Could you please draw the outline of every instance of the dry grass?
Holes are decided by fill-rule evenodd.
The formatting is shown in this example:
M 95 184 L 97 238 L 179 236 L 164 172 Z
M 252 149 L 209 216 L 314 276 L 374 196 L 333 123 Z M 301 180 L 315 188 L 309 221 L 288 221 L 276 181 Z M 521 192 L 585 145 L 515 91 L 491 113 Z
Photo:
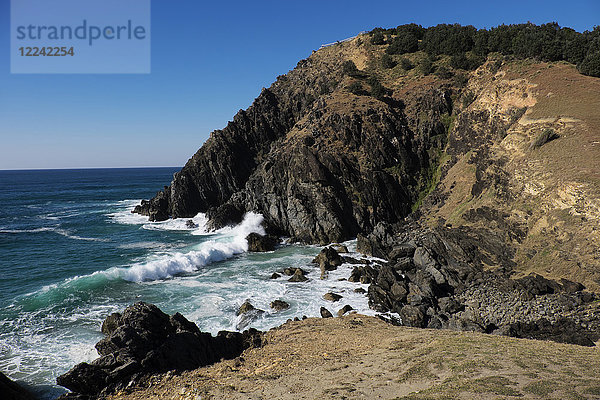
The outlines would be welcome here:
M 159 399 L 211 399 L 505 399 L 594 399 L 600 391 L 600 352 L 595 348 L 470 333 L 394 327 L 374 318 L 354 314 L 341 318 L 308 320 L 288 323 L 268 333 L 266 347 L 245 351 L 243 360 L 225 361 L 212 366 L 185 373 L 154 378 L 150 387 L 116 395 L 110 399 L 134 400 Z

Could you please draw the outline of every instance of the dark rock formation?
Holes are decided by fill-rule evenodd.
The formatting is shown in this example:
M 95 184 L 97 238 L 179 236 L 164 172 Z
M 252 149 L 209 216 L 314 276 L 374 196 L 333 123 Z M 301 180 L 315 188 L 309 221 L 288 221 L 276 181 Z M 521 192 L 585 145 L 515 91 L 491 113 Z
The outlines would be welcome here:
M 262 92 L 248 109 L 238 112 L 224 129 L 214 131 L 206 142 L 174 177 L 171 184 L 149 201 L 144 201 L 133 210 L 154 220 L 191 217 L 205 211 L 209 219 L 209 228 L 217 228 L 240 221 L 246 211 L 255 211 L 265 216 L 265 224 L 275 232 L 303 242 L 324 244 L 349 239 L 362 232 L 370 232 L 379 221 L 397 222 L 407 215 L 422 189 L 423 181 L 420 176 L 433 161 L 431 155 L 443 147 L 447 131 L 441 119 L 452 113 L 451 88 L 436 83 L 415 95 L 413 101 L 418 104 L 418 118 L 406 115 L 403 102 L 396 99 L 383 101 L 367 96 L 352 95 L 343 89 L 323 90 L 335 86 L 344 75 L 341 68 L 345 58 L 324 58 L 317 52 Z
M 125 309 L 122 314 L 111 314 L 103 324 L 103 331 L 107 336 L 95 345 L 100 357 L 90 363 L 81 363 L 57 378 L 57 383 L 77 394 L 95 397 L 107 394 L 138 380 L 149 374 L 165 372 L 172 370 L 188 370 L 211 364 L 223 358 L 230 359 L 235 358 L 246 348 L 260 346 L 262 334 L 255 330 L 248 330 L 243 333 L 231 332 L 221 332 L 215 337 L 200 331 L 196 325 L 186 319 L 179 313 L 169 316 L 151 304 L 140 302 Z
M 350 305 L 346 305 L 340 309 L 337 313 L 338 317 L 340 317 L 349 312 L 350 311 L 354 310 L 353 309 Z
M 278 243 L 278 238 L 270 235 L 260 235 L 256 233 L 250 233 L 246 238 L 248 245 L 248 251 L 253 252 L 264 252 L 273 251 Z
M 271 302 L 270 307 L 275 310 L 278 311 L 284 310 L 289 308 L 290 306 L 287 302 L 280 300 L 275 300 Z
M 321 272 L 321 279 L 324 279 L 328 271 L 334 270 L 344 262 L 342 258 L 338 253 L 338 252 L 331 247 L 326 247 L 313 259 L 312 263 L 319 265 Z
M 332 318 L 333 316 L 330 311 L 325 308 L 326 307 L 321 307 L 320 310 L 320 314 L 322 318 Z
M 296 268 L 294 273 L 292 277 L 287 281 L 292 282 L 303 282 L 308 280 L 309 279 L 305 277 L 304 272 L 302 269 L 298 268 Z
M 586 311 L 595 296 L 583 291 L 581 284 L 565 280 L 558 282 L 534 274 L 518 279 L 510 278 L 510 269 L 484 270 L 483 264 L 511 266 L 510 250 L 501 237 L 482 230 L 444 227 L 424 228 L 414 221 L 393 226 L 382 224 L 369 235 L 361 237 L 361 249 L 388 254 L 389 263 L 379 266 L 356 266 L 348 281 L 370 283 L 368 294 L 370 307 L 382 312 L 390 311 L 400 315 L 401 324 L 409 326 L 484 332 L 586 345 L 592 345 L 600 336 L 600 323 L 595 322 L 597 313 Z
M 34 400 L 34 396 L 32 395 L 25 389 L 15 382 L 10 379 L 2 373 L 0 371 L 0 395 L 3 400 Z
M 330 301 L 335 302 L 339 301 L 343 296 L 333 293 L 330 292 L 323 295 L 323 299 Z
M 270 277 L 269 279 L 277 279 L 281 277 L 281 275 L 277 273 L 273 273 Z

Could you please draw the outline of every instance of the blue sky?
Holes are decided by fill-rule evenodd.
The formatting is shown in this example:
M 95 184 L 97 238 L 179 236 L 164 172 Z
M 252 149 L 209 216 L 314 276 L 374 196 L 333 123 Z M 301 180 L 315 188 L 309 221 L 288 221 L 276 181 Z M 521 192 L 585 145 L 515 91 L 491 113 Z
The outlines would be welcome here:
M 484 27 L 531 21 L 538 24 L 551 21 L 582 31 L 600 23 L 600 4 L 597 0 L 547 1 L 507 1 L 489 3 L 482 1 L 342 1 L 240 1 L 202 2 L 198 0 L 152 0 L 152 72 L 147 75 L 110 74 L 106 75 L 28 75 L 10 74 L 10 0 L 0 0 L 0 169 L 153 166 L 181 166 L 202 144 L 212 130 L 224 127 L 237 111 L 250 105 L 253 99 L 279 75 L 285 73 L 322 44 L 332 42 L 378 26 L 387 27 L 413 22 L 427 26 L 443 23 L 458 23 Z

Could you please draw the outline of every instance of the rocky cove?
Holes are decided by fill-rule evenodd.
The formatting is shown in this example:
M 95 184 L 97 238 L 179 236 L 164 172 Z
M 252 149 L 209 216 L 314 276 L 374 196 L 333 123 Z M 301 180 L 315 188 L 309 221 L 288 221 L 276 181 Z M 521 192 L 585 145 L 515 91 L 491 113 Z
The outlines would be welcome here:
M 164 189 L 132 210 L 154 221 L 192 217 L 205 212 L 212 230 L 239 223 L 249 211 L 263 215 L 266 234 L 247 236 L 250 251 L 271 251 L 283 236 L 290 242 L 327 245 L 313 262 L 321 269 L 321 279 L 344 263 L 354 265 L 347 281 L 368 284 L 368 304 L 390 325 L 474 332 L 592 347 L 600 338 L 600 278 L 598 221 L 600 216 L 596 160 L 600 159 L 597 147 L 581 147 L 598 136 L 597 104 L 600 84 L 596 78 L 580 76 L 571 65 L 530 62 L 491 54 L 476 70 L 451 69 L 442 55 L 435 62 L 436 74 L 391 70 L 379 64 L 386 46 L 372 43 L 366 34 L 314 53 L 260 94 L 248 109 L 240 111 L 223 130 L 217 130 Z M 149 384 L 154 374 L 196 369 L 223 359 L 237 360 L 244 351 L 263 347 L 267 333 L 252 330 L 220 333 L 215 337 L 203 332 L 179 314 L 168 316 L 151 304 L 139 303 L 109 317 L 101 328 L 106 337 L 95 346 L 101 358 L 78 365 L 57 380 L 72 391 L 66 398 L 95 398 Z M 557 93 L 567 97 L 563 81 L 590 95 L 592 106 L 573 111 L 564 103 L 549 101 Z M 350 313 L 336 293 L 327 293 L 333 307 L 320 310 L 323 318 Z M 353 238 L 357 239 L 357 250 L 370 259 L 348 257 L 336 243 Z M 308 280 L 301 268 L 273 272 L 272 279 Z M 563 163 L 565 150 L 580 155 L 567 169 Z M 251 317 L 262 312 L 249 303 L 238 311 Z M 407 56 L 416 63 L 424 57 L 421 51 Z

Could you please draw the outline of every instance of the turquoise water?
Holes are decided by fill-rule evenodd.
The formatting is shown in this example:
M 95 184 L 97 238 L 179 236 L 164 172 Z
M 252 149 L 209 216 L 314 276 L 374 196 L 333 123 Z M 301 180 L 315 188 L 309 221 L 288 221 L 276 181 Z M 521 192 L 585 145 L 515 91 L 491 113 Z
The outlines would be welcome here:
M 319 280 L 319 271 L 309 262 L 321 249 L 313 246 L 284 245 L 270 253 L 246 253 L 247 245 L 244 239 L 250 232 L 262 232 L 261 215 L 249 214 L 239 226 L 208 233 L 204 228 L 205 218 L 201 213 L 193 219 L 197 228 L 186 228 L 186 220 L 171 220 L 153 224 L 129 211 L 143 198 L 151 198 L 157 189 L 170 183 L 175 168 L 15 171 L 0 171 L 0 370 L 12 378 L 28 386 L 43 398 L 52 399 L 64 391 L 54 383 L 56 378 L 78 362 L 93 360 L 97 355 L 93 346 L 101 338 L 100 325 L 106 316 L 136 301 L 153 302 L 167 313 L 180 312 L 206 332 L 252 328 L 268 329 L 296 316 L 317 316 L 322 305 L 334 311 L 346 304 L 371 315 L 365 296 L 353 292 L 358 285 L 340 279 L 347 278 L 352 267 L 345 264 L 325 280 Z M 273 271 L 298 266 L 310 271 L 308 283 L 291 283 L 284 279 L 268 280 Z M 267 311 L 260 319 L 248 323 L 235 316 L 237 309 L 247 298 L 257 307 Z M 321 295 L 332 290 L 343 295 L 345 301 L 334 306 L 322 299 Z M 290 309 L 282 312 L 270 311 L 269 302 L 280 298 L 291 304 Z

